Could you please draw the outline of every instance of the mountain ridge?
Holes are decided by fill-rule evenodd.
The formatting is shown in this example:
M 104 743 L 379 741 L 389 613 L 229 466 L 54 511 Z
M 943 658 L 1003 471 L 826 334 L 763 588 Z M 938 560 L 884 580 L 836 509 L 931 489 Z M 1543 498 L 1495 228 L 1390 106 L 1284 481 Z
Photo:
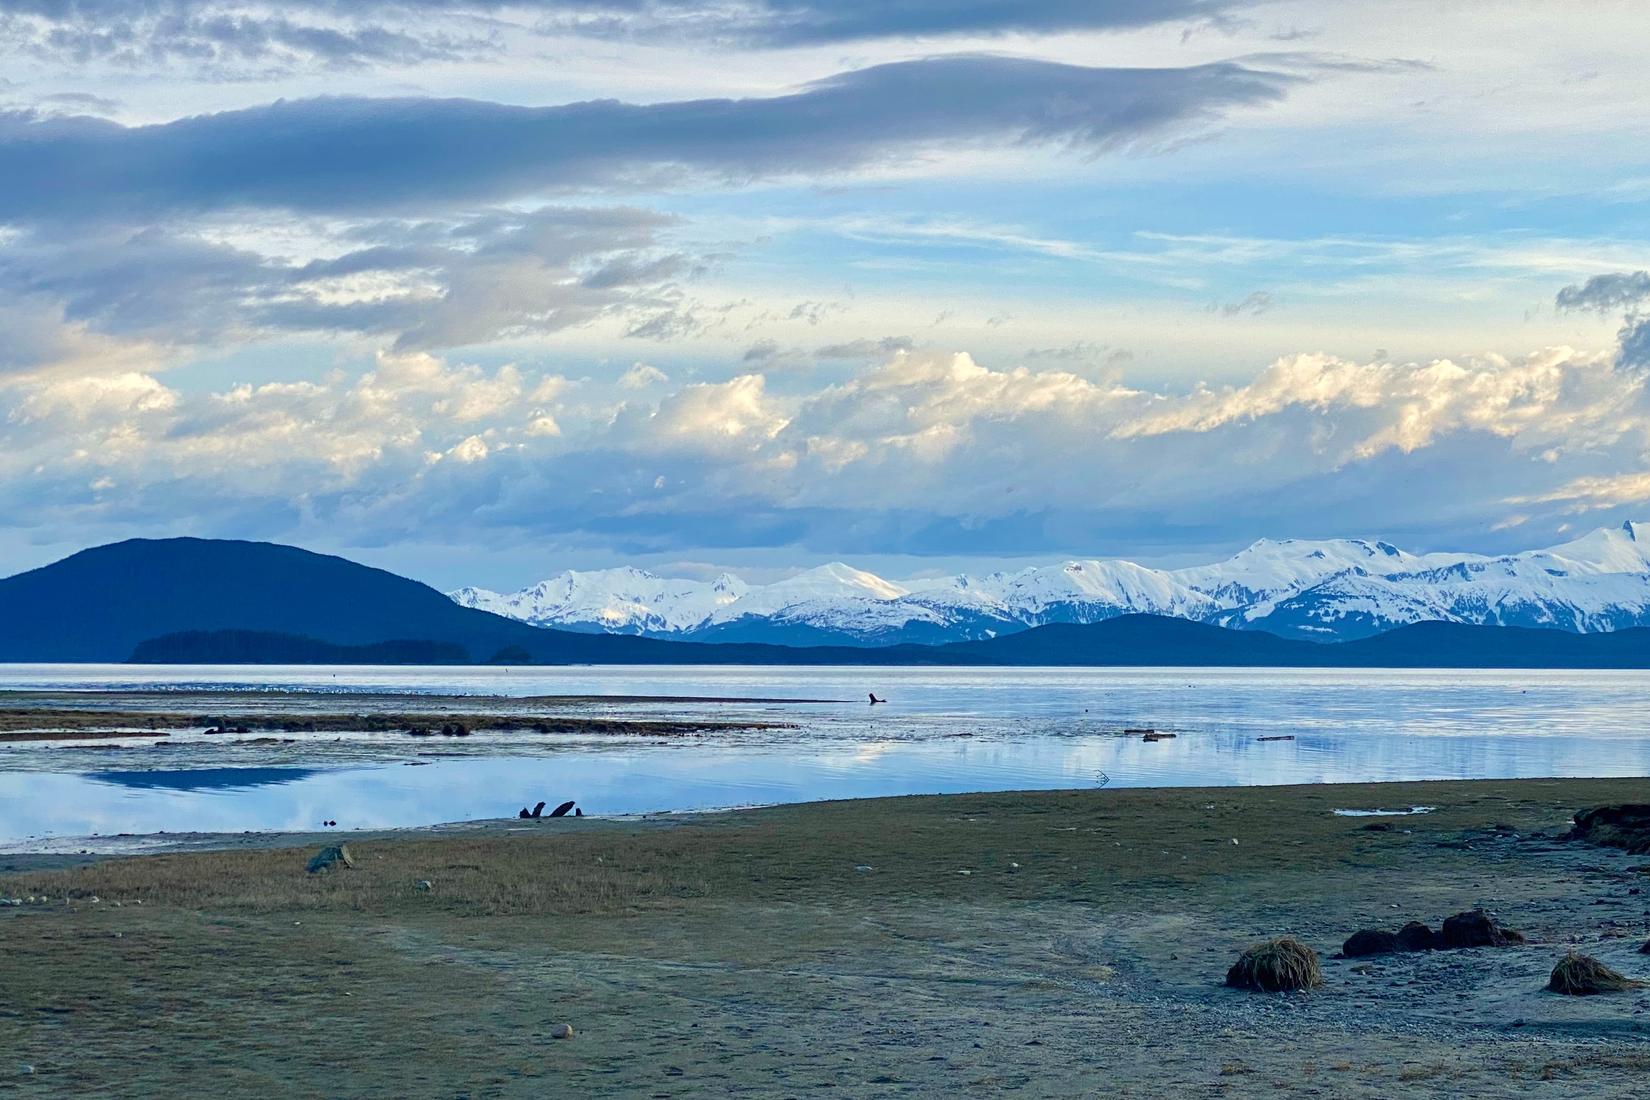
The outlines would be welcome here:
M 1316 641 L 1349 641 L 1423 621 L 1568 629 L 1581 634 L 1650 625 L 1650 526 L 1631 522 L 1593 531 L 1558 546 L 1499 555 L 1456 552 L 1409 553 L 1386 541 L 1363 539 L 1261 539 L 1223 562 L 1166 571 L 1119 559 L 1088 559 L 987 574 L 891 581 L 837 562 L 767 585 L 754 585 L 726 572 L 712 582 L 660 577 L 633 567 L 562 574 L 512 594 L 467 587 L 449 594 L 456 602 L 540 626 L 681 640 L 797 644 L 877 645 L 978 640 L 1058 622 L 1095 622 L 1126 614 L 1147 613 Z
M 1323 644 L 1161 615 L 1130 613 L 1087 624 L 1055 623 L 977 640 L 931 645 L 785 647 L 747 642 L 716 644 L 547 629 L 460 606 L 427 585 L 337 557 L 274 544 L 217 540 L 135 540 L 89 549 L 37 570 L 0 580 L 0 660 L 42 662 L 326 663 L 356 661 L 552 664 L 1091 666 L 1650 668 L 1650 627 L 1594 633 L 1426 622 L 1350 642 Z M 857 588 L 871 583 L 839 570 L 830 577 Z

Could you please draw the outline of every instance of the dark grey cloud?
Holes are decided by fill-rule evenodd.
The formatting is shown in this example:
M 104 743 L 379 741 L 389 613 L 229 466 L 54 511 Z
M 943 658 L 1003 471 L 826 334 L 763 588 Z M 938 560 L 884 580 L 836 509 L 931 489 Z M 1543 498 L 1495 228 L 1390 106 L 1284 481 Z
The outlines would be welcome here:
M 1641 270 L 1629 273 L 1614 273 L 1592 277 L 1584 284 L 1565 287 L 1556 297 L 1556 305 L 1561 310 L 1595 311 L 1603 314 L 1626 313 L 1618 334 L 1617 363 L 1624 367 L 1637 368 L 1650 367 L 1650 318 L 1643 309 L 1650 300 L 1650 271 Z
M 959 55 L 883 65 L 833 76 L 789 95 L 741 100 L 713 99 L 641 105 L 604 101 L 527 108 L 473 100 L 333 98 L 288 101 L 134 128 L 84 116 L 67 118 L 15 112 L 0 115 L 0 221 L 105 218 L 143 220 L 238 208 L 346 214 L 434 206 L 454 207 L 593 188 L 673 186 L 685 176 L 735 181 L 842 171 L 895 160 L 937 146 L 1015 143 L 1057 145 L 1088 154 L 1165 142 L 1239 107 L 1278 101 L 1296 78 L 1228 63 L 1161 69 L 1094 68 L 984 55 Z
M 1627 273 L 1613 273 L 1592 277 L 1583 284 L 1564 287 L 1556 296 L 1556 306 L 1562 310 L 1588 310 L 1611 313 L 1635 307 L 1650 299 L 1650 271 L 1642 271 Z

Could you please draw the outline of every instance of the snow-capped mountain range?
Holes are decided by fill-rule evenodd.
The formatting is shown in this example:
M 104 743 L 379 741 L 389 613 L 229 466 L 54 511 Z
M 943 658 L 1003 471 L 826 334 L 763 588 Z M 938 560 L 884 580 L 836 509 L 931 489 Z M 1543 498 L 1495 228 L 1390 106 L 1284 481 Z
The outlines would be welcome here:
M 1053 622 L 1093 622 L 1129 613 L 1151 613 L 1323 641 L 1354 639 L 1425 619 L 1596 632 L 1650 624 L 1650 525 L 1626 522 L 1551 548 L 1496 556 L 1460 553 L 1410 554 L 1384 542 L 1351 539 L 1259 541 L 1225 562 L 1165 571 L 1120 560 L 1081 560 L 1008 572 L 894 582 L 840 563 L 824 565 L 767 585 L 750 584 L 728 573 L 709 581 L 661 577 L 630 567 L 584 572 L 569 571 L 510 595 L 469 587 L 450 594 L 456 602 L 542 626 L 707 641 L 759 641 L 786 644 L 852 644 L 935 643 L 995 636 Z

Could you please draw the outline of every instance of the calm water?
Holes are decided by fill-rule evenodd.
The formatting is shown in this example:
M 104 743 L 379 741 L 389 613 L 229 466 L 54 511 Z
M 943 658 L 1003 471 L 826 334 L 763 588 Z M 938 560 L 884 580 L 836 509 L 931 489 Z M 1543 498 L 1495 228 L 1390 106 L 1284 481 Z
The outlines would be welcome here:
M 627 738 L 483 736 L 433 743 L 392 735 L 306 735 L 290 745 L 251 747 L 179 735 L 165 751 L 140 738 L 123 747 L 0 745 L 0 845 L 49 845 L 53 838 L 167 831 L 304 829 L 333 818 L 346 828 L 410 825 L 507 815 L 526 803 L 576 798 L 588 814 L 620 814 L 889 794 L 1097 786 L 1220 785 L 1481 777 L 1650 775 L 1646 672 L 1432 672 L 1369 670 L 1048 670 L 771 668 L 284 668 L 81 666 L 0 666 L 0 690 L 217 689 L 233 700 L 270 688 L 311 692 L 299 705 L 327 706 L 327 692 L 381 692 L 388 708 L 404 693 L 511 695 L 708 695 L 841 700 L 810 703 L 588 705 L 580 713 L 646 717 L 706 716 L 786 721 L 796 728 L 656 742 Z M 1147 743 L 1119 732 L 1140 725 L 1178 733 L 1174 740 Z M 865 694 L 873 690 L 889 704 L 870 708 Z

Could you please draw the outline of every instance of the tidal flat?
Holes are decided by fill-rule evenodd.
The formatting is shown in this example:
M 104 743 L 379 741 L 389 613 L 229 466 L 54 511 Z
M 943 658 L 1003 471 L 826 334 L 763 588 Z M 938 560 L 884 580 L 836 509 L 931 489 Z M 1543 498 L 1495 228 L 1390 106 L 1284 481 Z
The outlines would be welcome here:
M 1554 963 L 1573 946 L 1632 977 L 1649 977 L 1646 857 L 1556 840 L 1580 808 L 1650 799 L 1650 781 L 1559 779 L 1232 788 L 1114 789 L 893 798 L 639 819 L 482 822 L 423 830 L 177 838 L 194 850 L 131 858 L 0 856 L 0 897 L 36 898 L 0 912 L 0 1073 L 16 1096 L 185 1094 L 209 1080 L 219 1092 L 271 1096 L 1022 1096 L 1637 1097 L 1650 1070 L 1650 998 L 1644 990 L 1571 998 L 1542 990 Z M 1442 918 L 1480 905 L 1526 935 L 1523 946 L 1333 959 L 1351 932 Z M 1222 987 L 1225 970 L 1248 944 L 1288 933 L 1322 956 L 1325 984 L 1309 994 L 1255 994 Z M 347 842 L 357 866 L 312 876 L 303 868 L 320 845 Z M 1334 811 L 1419 806 L 1430 812 L 1372 819 Z

